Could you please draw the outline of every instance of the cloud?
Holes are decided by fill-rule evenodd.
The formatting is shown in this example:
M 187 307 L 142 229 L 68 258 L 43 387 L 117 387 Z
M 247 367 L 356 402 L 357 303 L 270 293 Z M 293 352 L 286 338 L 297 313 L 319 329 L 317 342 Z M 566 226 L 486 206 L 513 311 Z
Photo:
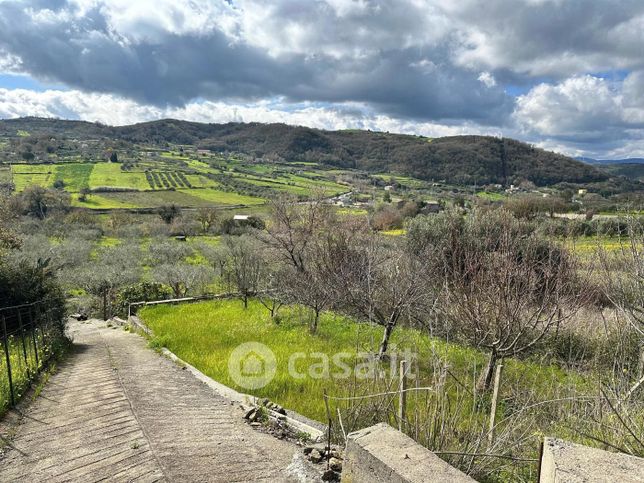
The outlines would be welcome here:
M 406 5 L 395 2 L 318 2 L 241 0 L 232 6 L 225 1 L 161 0 L 157 2 L 94 1 L 59 1 L 55 7 L 43 7 L 43 1 L 29 0 L 25 2 L 7 1 L 0 3 L 0 48 L 17 59 L 21 70 L 40 79 L 62 83 L 80 90 L 118 94 L 147 104 L 180 106 L 199 98 L 214 100 L 255 100 L 280 96 L 295 102 L 318 101 L 333 103 L 364 102 L 387 114 L 422 120 L 467 119 L 496 124 L 503 121 L 512 110 L 512 101 L 500 87 L 478 82 L 478 73 L 452 64 L 445 38 L 446 22 L 436 9 L 425 10 L 417 1 L 408 0 Z M 416 67 L 424 64 L 432 69 Z
M 490 132 L 519 137 L 572 153 L 636 151 L 643 136 L 644 104 L 644 1 L 635 0 L 312 0 L 0 0 L 0 73 L 18 73 L 36 79 L 42 86 L 66 86 L 68 93 L 50 89 L 37 98 L 23 92 L 4 92 L 0 114 L 11 116 L 18 112 L 96 119 L 115 124 L 167 116 L 204 120 L 273 120 L 328 127 L 359 127 L 408 132 L 431 133 Z M 24 107 L 13 102 L 22 95 Z
M 110 94 L 85 93 L 78 91 L 47 90 L 39 92 L 23 89 L 0 89 L 0 118 L 13 118 L 27 116 L 35 116 L 95 121 L 110 125 L 125 125 L 164 118 L 169 118 L 210 123 L 245 122 L 286 123 L 330 130 L 357 128 L 401 133 L 420 134 L 432 137 L 463 134 L 475 132 L 483 134 L 498 134 L 496 130 L 471 123 L 453 125 L 425 122 L 404 121 L 374 112 L 364 105 L 353 103 L 347 103 L 331 107 L 307 103 L 291 104 L 278 99 L 242 104 L 208 101 L 192 102 L 180 107 L 162 107 L 142 104 Z
M 514 118 L 525 133 L 540 136 L 546 140 L 541 143 L 560 145 L 564 142 L 575 150 L 599 152 L 613 152 L 626 145 L 632 147 L 644 137 L 644 104 L 642 100 L 644 93 L 644 76 L 642 72 L 637 72 L 630 75 L 622 82 L 616 82 L 588 75 L 573 77 L 554 85 L 544 83 L 536 86 L 526 94 L 518 97 Z
M 446 8 L 460 38 L 455 51 L 455 59 L 458 64 L 475 68 L 504 72 L 506 76 L 514 81 L 546 76 L 562 79 L 581 73 L 599 72 L 614 69 L 644 69 L 644 58 L 641 54 L 641 47 L 644 43 L 644 3 L 639 0 L 621 0 L 617 2 L 610 0 L 463 0 L 458 2 L 450 2 Z

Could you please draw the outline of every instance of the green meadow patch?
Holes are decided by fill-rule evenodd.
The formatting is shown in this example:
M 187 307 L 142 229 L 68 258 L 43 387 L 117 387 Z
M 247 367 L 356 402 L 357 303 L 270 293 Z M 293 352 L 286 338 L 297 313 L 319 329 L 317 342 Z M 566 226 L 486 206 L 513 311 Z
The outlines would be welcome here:
M 56 165 L 41 165 L 19 164 L 13 164 L 11 167 L 13 182 L 15 185 L 15 189 L 18 193 L 22 191 L 27 187 L 33 185 L 38 185 L 44 187 L 51 187 L 55 179 L 56 171 Z
M 267 311 L 258 301 L 252 300 L 246 310 L 238 299 L 195 303 L 176 306 L 162 305 L 143 309 L 139 314 L 170 350 L 214 379 L 243 392 L 249 392 L 248 388 L 238 386 L 229 373 L 228 360 L 233 350 L 242 343 L 257 342 L 264 344 L 274 353 L 277 361 L 277 372 L 272 381 L 264 387 L 250 392 L 261 397 L 267 397 L 285 406 L 317 420 L 325 421 L 325 411 L 322 395 L 325 388 L 331 395 L 344 396 L 364 387 L 352 377 L 344 377 L 342 369 L 333 362 L 334 355 L 345 354 L 345 361 L 354 368 L 362 364 L 364 354 L 375 354 L 382 335 L 382 327 L 355 322 L 345 317 L 330 313 L 323 313 L 317 334 L 310 334 L 308 326 L 308 313 L 300 307 L 283 307 L 276 319 L 272 319 Z M 393 333 L 391 353 L 414 354 L 419 368 L 418 385 L 429 386 L 435 384 L 437 361 L 449 368 L 454 377 L 469 384 L 485 363 L 486 355 L 474 349 L 432 338 L 419 331 L 400 327 Z M 547 399 L 558 386 L 572 386 L 582 390 L 585 386 L 584 379 L 575 373 L 568 373 L 554 366 L 544 366 L 524 361 L 509 359 L 505 361 L 504 386 L 508 392 L 518 387 Z M 319 354 L 324 354 L 329 362 L 328 374 L 318 377 L 321 371 Z M 392 370 L 388 361 L 380 367 L 385 372 Z M 297 375 L 290 374 L 289 364 L 296 368 Z
M 134 172 L 121 170 L 121 164 L 117 163 L 109 163 L 105 162 L 95 164 L 89 179 L 90 188 L 105 187 L 144 190 L 151 189 L 145 175 L 143 172 Z
M 78 198 L 78 194 L 72 194 L 72 206 L 93 209 L 121 209 L 138 208 L 139 206 L 129 202 L 107 195 L 112 195 L 112 193 L 107 194 L 91 194 L 87 196 L 85 201 L 80 201 Z
M 67 163 L 56 166 L 55 177 L 56 180 L 61 180 L 64 184 L 64 189 L 71 193 L 79 192 L 81 189 L 90 187 L 90 177 L 95 165 L 92 163 Z

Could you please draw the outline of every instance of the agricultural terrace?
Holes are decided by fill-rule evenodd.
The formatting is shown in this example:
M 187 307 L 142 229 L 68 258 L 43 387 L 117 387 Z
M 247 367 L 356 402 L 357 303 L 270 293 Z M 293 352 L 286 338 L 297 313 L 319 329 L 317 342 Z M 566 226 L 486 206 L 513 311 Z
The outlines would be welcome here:
M 67 159 L 63 162 L 42 164 L 13 164 L 0 167 L 0 182 L 12 182 L 16 192 L 23 192 L 28 186 L 36 185 L 46 188 L 56 187 L 72 194 L 73 206 L 102 210 L 117 208 L 152 208 L 165 204 L 176 204 L 183 207 L 228 206 L 249 206 L 263 204 L 268 199 L 283 193 L 306 198 L 319 191 L 332 196 L 351 190 L 348 185 L 336 182 L 337 176 L 317 167 L 316 163 L 289 165 L 270 165 L 244 162 L 238 159 L 203 155 L 199 158 L 172 151 L 145 151 L 133 160 L 123 159 L 119 162 L 80 162 L 75 158 Z M 86 195 L 80 196 L 82 190 Z

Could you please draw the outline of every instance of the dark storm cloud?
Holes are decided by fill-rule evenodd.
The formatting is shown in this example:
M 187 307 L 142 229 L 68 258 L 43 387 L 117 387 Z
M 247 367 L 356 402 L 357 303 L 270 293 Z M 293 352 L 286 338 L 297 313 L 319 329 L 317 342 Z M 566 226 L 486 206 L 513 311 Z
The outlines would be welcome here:
M 523 74 L 530 76 L 567 76 L 594 71 L 609 70 L 619 67 L 633 69 L 644 68 L 644 59 L 642 55 L 644 2 L 640 0 L 551 0 L 519 2 L 515 0 L 499 0 L 471 1 L 465 0 L 453 8 L 452 17 L 460 22 L 466 40 L 458 53 L 462 62 L 486 66 L 493 69 L 506 69 L 506 74 L 512 75 Z M 471 26 L 468 35 L 467 25 Z
M 497 131 L 570 150 L 617 150 L 620 142 L 635 152 L 644 132 L 644 2 L 640 0 L 265 0 L 9 0 L 0 2 L 0 71 L 20 72 L 37 79 L 90 93 L 103 93 L 136 101 L 140 112 L 154 113 L 162 109 L 193 111 L 204 100 L 235 105 L 273 103 L 305 109 L 309 102 L 328 112 L 327 122 L 341 117 L 333 114 L 350 109 L 384 125 L 425 126 Z M 22 93 L 6 97 L 7 111 L 16 113 Z
M 489 87 L 477 80 L 479 73 L 455 66 L 447 56 L 445 43 L 426 48 L 411 47 L 396 49 L 369 51 L 360 56 L 334 55 L 325 53 L 287 52 L 271 55 L 264 48 L 233 40 L 219 29 L 211 29 L 206 32 L 175 33 L 156 29 L 150 38 L 129 38 L 127 33 L 116 31 L 110 26 L 104 10 L 97 5 L 84 12 L 82 16 L 68 15 L 75 10 L 60 0 L 50 11 L 40 12 L 43 2 L 5 2 L 0 4 L 0 48 L 20 58 L 20 69 L 35 77 L 64 83 L 71 87 L 92 91 L 115 93 L 146 103 L 181 105 L 195 98 L 252 100 L 280 95 L 291 101 L 362 102 L 388 114 L 417 119 L 472 119 L 485 123 L 499 123 L 512 111 L 512 102 L 500 87 Z M 377 16 L 380 26 L 375 29 L 384 32 L 383 18 Z M 398 27 L 403 28 L 403 21 L 399 20 Z

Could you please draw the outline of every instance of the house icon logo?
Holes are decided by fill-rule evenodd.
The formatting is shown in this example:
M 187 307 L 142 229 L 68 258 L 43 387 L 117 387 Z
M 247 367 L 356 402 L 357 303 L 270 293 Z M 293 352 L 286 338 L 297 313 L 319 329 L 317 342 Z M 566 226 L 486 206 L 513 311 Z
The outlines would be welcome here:
M 233 381 L 239 386 L 245 389 L 258 389 L 267 385 L 274 378 L 276 371 L 276 359 L 274 353 L 266 345 L 256 342 L 248 342 L 237 346 L 232 352 L 229 358 L 228 363 L 229 374 Z

